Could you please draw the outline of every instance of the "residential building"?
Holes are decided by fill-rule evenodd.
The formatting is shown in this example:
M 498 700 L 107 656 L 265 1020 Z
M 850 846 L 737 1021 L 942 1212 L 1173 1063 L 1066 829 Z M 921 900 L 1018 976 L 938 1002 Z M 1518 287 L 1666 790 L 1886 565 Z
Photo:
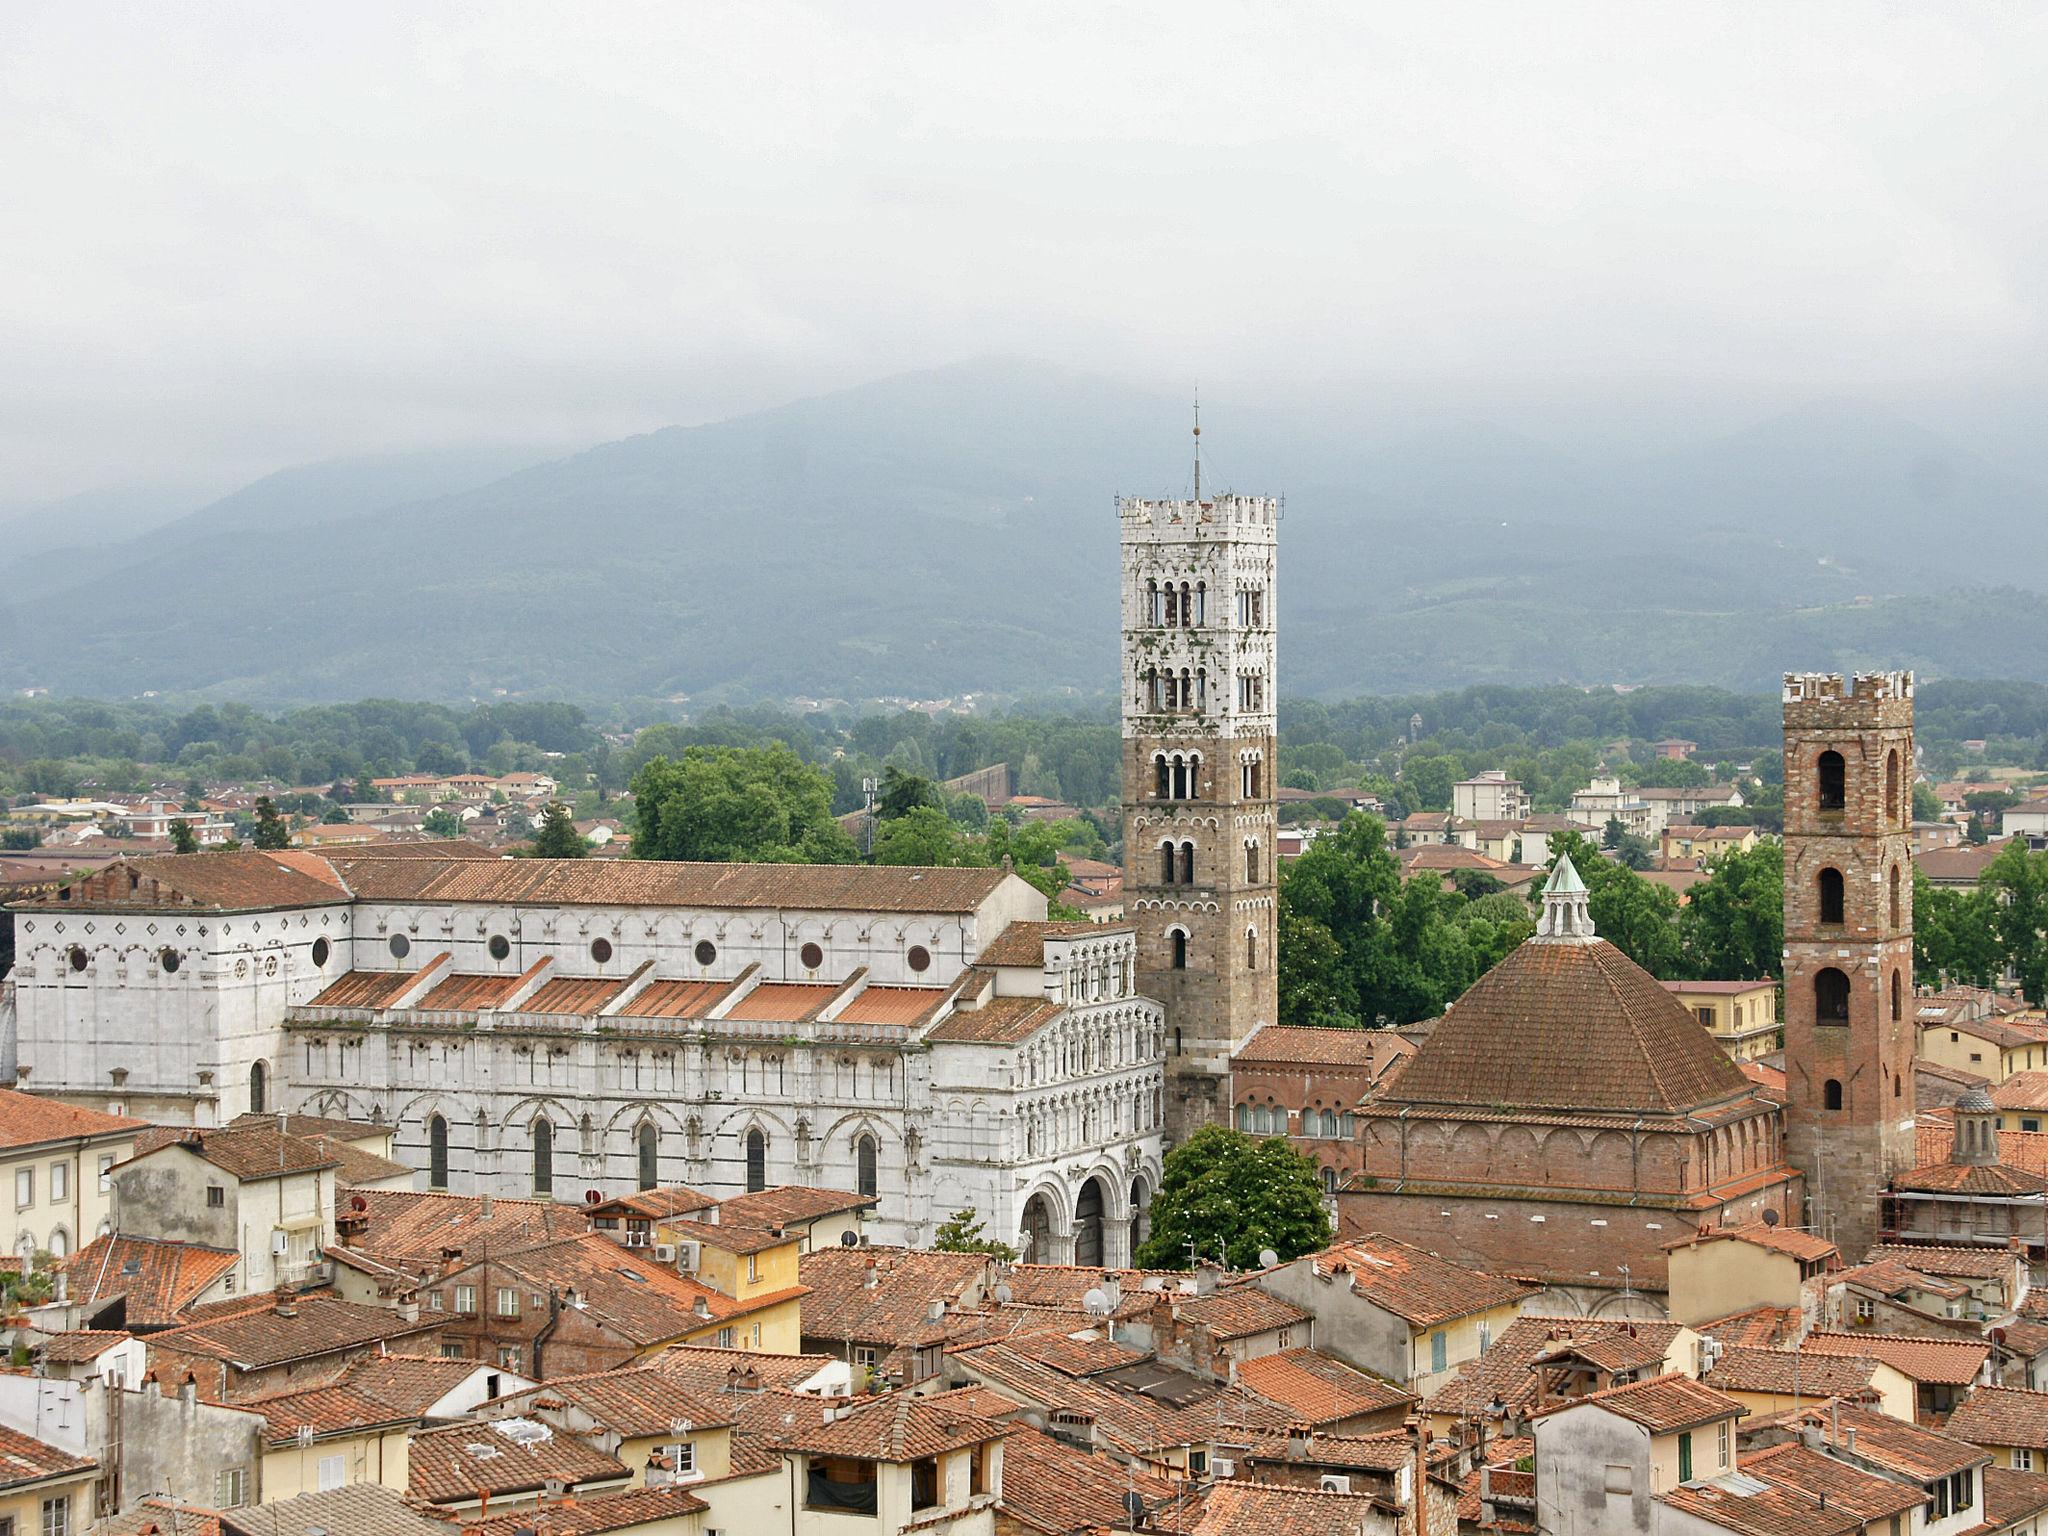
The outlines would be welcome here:
M 1166 1132 L 1178 1141 L 1202 1124 L 1227 1121 L 1230 1056 L 1255 1029 L 1277 1020 L 1277 787 L 1276 562 L 1278 499 L 1230 494 L 1204 498 L 1198 475 L 1191 500 L 1121 498 L 1123 806 L 1126 911 L 1137 932 L 1137 991 L 1161 1002 L 1172 1021 Z
M 1512 1428 L 1547 1408 L 1627 1384 L 1669 1374 L 1698 1376 L 1707 1356 L 1700 1333 L 1682 1325 L 1659 1321 L 1525 1315 L 1513 1321 L 1485 1353 L 1457 1368 L 1451 1378 L 1425 1400 L 1422 1410 L 1437 1433 L 1465 1432 L 1483 1425 Z
M 1684 1005 L 1736 1062 L 1751 1061 L 1783 1049 L 1783 1027 L 1778 1017 L 1777 983 L 1768 977 L 1753 981 L 1666 981 L 1661 984 Z
M 949 1315 L 977 1307 L 995 1288 L 993 1261 L 984 1255 L 873 1248 L 816 1249 L 802 1257 L 800 1274 L 804 1288 L 802 1348 L 850 1363 L 858 1390 L 864 1376 L 906 1388 L 936 1382 L 940 1376 Z
M 1919 1267 L 1942 1262 L 1936 1252 L 1919 1253 L 1920 1245 L 1990 1250 L 1983 1256 L 2001 1272 L 2021 1271 L 2024 1260 L 2038 1264 L 2048 1260 L 2048 1175 L 2012 1165 L 2002 1157 L 2003 1113 L 1994 1095 L 1979 1087 L 1967 1090 L 1950 1111 L 1953 1129 L 1947 1159 L 1903 1169 L 1893 1176 L 1882 1207 L 1887 1236 L 1909 1246 L 1898 1252 L 1903 1262 Z M 2021 1073 L 2001 1085 L 2000 1091 L 2033 1078 L 2039 1074 Z M 2020 1291 L 1994 1305 L 2017 1307 Z
M 1699 1379 L 1736 1400 L 1755 1418 L 1768 1417 L 1831 1399 L 1862 1404 L 1910 1422 L 1916 1415 L 1917 1385 L 1911 1378 L 1876 1356 L 1814 1353 L 1797 1348 L 1767 1348 L 1735 1345 L 1718 1347 L 1710 1354 L 1714 1364 Z
M 1940 1423 L 1975 1385 L 1989 1380 L 1993 1347 L 1987 1340 L 1962 1337 L 1939 1338 L 1881 1334 L 1870 1330 L 1854 1328 L 1840 1331 L 1814 1329 L 1799 1344 L 1806 1355 L 1839 1355 L 1880 1360 L 1913 1382 L 1915 1393 L 1913 1418 L 1924 1423 Z
M 59 1261 L 110 1228 L 108 1171 L 131 1154 L 137 1133 L 147 1128 L 143 1121 L 0 1087 L 0 1189 L 12 1189 L 12 1205 L 0 1205 L 5 1215 L 3 1252 L 25 1259 L 44 1251 Z
M 1503 772 L 1491 769 L 1454 784 L 1452 790 L 1452 812 L 1456 817 L 1473 822 L 1518 822 L 1531 813 L 1530 799 L 1519 781 L 1510 778 Z
M 1983 1524 L 1982 1475 L 1993 1459 L 1987 1451 L 1956 1436 L 1879 1413 L 1838 1403 L 1813 1406 L 1756 1427 L 1751 1437 L 1755 1450 L 1800 1442 L 1841 1464 L 1919 1489 L 1923 1513 L 1910 1527 L 1914 1536 L 1961 1536 Z
M 511 1414 L 490 1416 L 415 1434 L 409 1443 L 408 1494 L 452 1519 L 498 1511 L 530 1509 L 548 1495 L 579 1498 L 627 1489 L 632 1483 L 631 1469 L 584 1438 L 559 1431 L 531 1416 Z
M 18 1532 L 22 1536 L 68 1536 L 83 1529 L 94 1513 L 92 1492 L 98 1464 L 90 1458 L 69 1453 L 52 1444 L 11 1428 L 0 1427 L 0 1533 Z
M 827 1536 L 845 1529 L 846 1516 L 868 1517 L 880 1532 L 892 1534 L 913 1525 L 936 1536 L 994 1536 L 996 1504 L 1002 1496 L 1004 1426 L 944 1403 L 905 1396 L 887 1396 L 864 1403 L 827 1408 L 825 1422 L 793 1428 L 779 1443 L 798 1491 L 790 1517 L 793 1536 Z
M 211 1307 L 197 1319 L 149 1335 L 150 1366 L 159 1378 L 177 1381 L 193 1376 L 203 1401 L 234 1403 L 332 1375 L 358 1356 L 378 1352 L 432 1352 L 437 1346 L 441 1320 L 420 1318 L 416 1310 L 361 1306 L 321 1294 L 298 1296 L 281 1293 L 276 1298 L 258 1297 Z
M 1955 1407 L 1944 1426 L 1946 1432 L 1991 1451 L 1998 1466 L 2026 1472 L 2048 1472 L 2048 1393 L 1989 1385 L 1976 1387 Z
M 1756 827 L 1739 825 L 1703 826 L 1687 823 L 1674 823 L 1663 827 L 1660 836 L 1660 852 L 1664 861 L 1689 860 L 1709 861 L 1731 853 L 1747 852 L 1756 846 L 1758 839 Z
M 1705 1227 L 1665 1244 L 1668 1270 L 1667 1306 L 1672 1319 L 1695 1325 L 1756 1306 L 1817 1311 L 1828 1275 L 1842 1267 L 1836 1245 L 1812 1234 L 1776 1224 L 1759 1222 L 1736 1227 Z
M 190 1308 L 245 1297 L 237 1282 L 241 1266 L 240 1250 L 121 1235 L 99 1237 L 59 1266 L 62 1299 L 34 1312 L 44 1327 L 55 1329 L 119 1329 L 143 1335 L 183 1323 Z
M 659 1486 L 666 1482 L 695 1483 L 723 1479 L 731 1470 L 731 1434 L 736 1418 L 716 1398 L 694 1392 L 657 1363 L 587 1375 L 555 1378 L 509 1393 L 489 1406 L 492 1411 L 533 1417 L 563 1433 L 582 1438 L 628 1467 L 636 1485 Z
M 1624 832 L 1647 838 L 1654 837 L 1660 828 L 1650 803 L 1637 791 L 1623 786 L 1618 776 L 1594 776 L 1586 788 L 1574 792 L 1568 804 L 1568 816 L 1581 827 L 1597 834 L 1603 833 L 1609 822 L 1619 822 Z
M 1686 1483 L 1725 1475 L 1737 1469 L 1735 1427 L 1745 1410 L 1734 1399 L 1681 1375 L 1664 1375 L 1597 1392 L 1539 1414 L 1533 1422 L 1538 1525 L 1547 1536 L 1608 1536 L 1615 1531 L 1653 1529 L 1653 1500 Z
M 1260 1273 L 1253 1284 L 1306 1310 L 1314 1317 L 1317 1345 L 1325 1351 L 1425 1397 L 1443 1385 L 1460 1366 L 1481 1355 L 1503 1334 L 1538 1288 L 1460 1265 L 1381 1233 L 1366 1233 Z
M 2037 1014 L 2019 1012 L 2014 1004 L 1974 989 L 1966 992 L 1921 994 L 1914 999 L 1920 1057 L 1996 1086 L 2017 1073 L 2048 1069 L 2048 1020 Z

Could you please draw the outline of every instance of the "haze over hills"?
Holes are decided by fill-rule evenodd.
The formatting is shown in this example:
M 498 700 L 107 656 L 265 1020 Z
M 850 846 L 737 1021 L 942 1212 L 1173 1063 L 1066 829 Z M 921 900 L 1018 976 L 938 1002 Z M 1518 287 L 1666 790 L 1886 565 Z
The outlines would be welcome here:
M 513 446 L 346 462 L 287 471 L 157 528 L 107 534 L 89 553 L 0 552 L 0 684 L 106 695 L 172 689 L 273 703 L 370 695 L 754 696 L 1105 692 L 1116 682 L 1116 493 L 1185 493 L 1186 402 L 1027 362 L 985 360 L 891 379 L 706 426 L 669 429 L 539 464 L 547 450 Z M 1648 458 L 1574 456 L 1488 421 L 1451 421 L 1387 442 L 1369 420 L 1312 428 L 1278 414 L 1213 424 L 1208 483 L 1284 492 L 1281 670 L 1288 690 L 1327 696 L 1494 681 L 1771 683 L 1785 666 L 1913 665 L 1930 674 L 2048 678 L 2048 641 L 1992 619 L 2000 599 L 1964 591 L 1989 550 L 2001 582 L 2040 586 L 2048 544 L 2048 494 L 1928 432 L 1872 411 L 1830 406 Z

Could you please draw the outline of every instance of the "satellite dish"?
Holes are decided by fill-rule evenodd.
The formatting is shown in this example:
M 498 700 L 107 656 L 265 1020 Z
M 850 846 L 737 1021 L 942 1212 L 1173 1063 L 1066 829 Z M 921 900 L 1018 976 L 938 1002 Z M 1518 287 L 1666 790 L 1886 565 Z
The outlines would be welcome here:
M 858 1246 L 859 1238 L 857 1234 L 849 1229 L 841 1232 L 840 1241 L 841 1245 L 849 1247 Z
M 1123 1506 L 1134 1527 L 1144 1517 L 1145 1507 L 1143 1496 L 1134 1490 L 1129 1490 L 1123 1496 Z
M 367 1211 L 367 1199 L 363 1196 L 358 1194 L 351 1197 L 350 1204 L 350 1210 L 357 1212 Z
M 1012 1302 L 1014 1295 L 1012 1287 L 1007 1283 L 999 1283 L 995 1289 L 995 1298 L 1000 1305 L 1007 1305 Z
M 1773 1209 L 1767 1209 L 1763 1214 L 1762 1220 L 1767 1227 L 1775 1227 L 1780 1224 L 1782 1218 L 1780 1213 Z
M 602 1199 L 601 1193 L 595 1189 L 587 1189 L 583 1196 L 585 1204 L 592 1205 L 600 1203 Z
M 1261 1268 L 1269 1269 L 1278 1265 L 1280 1261 L 1279 1256 L 1275 1250 L 1269 1247 L 1261 1250 L 1258 1256 L 1258 1262 Z
M 1101 1315 L 1109 1311 L 1109 1300 L 1107 1294 L 1099 1288 L 1090 1288 L 1082 1299 L 1084 1309 L 1091 1315 Z

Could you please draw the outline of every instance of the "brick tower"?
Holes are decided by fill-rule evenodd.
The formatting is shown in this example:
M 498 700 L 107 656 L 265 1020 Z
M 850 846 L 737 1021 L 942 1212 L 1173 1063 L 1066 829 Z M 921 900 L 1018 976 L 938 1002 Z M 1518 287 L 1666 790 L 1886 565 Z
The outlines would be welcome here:
M 1137 928 L 1139 989 L 1165 1004 L 1168 1032 L 1166 1134 L 1177 1142 L 1207 1120 L 1228 1120 L 1227 1087 L 1232 1049 L 1277 1013 L 1275 845 L 1275 599 L 1277 499 L 1230 494 L 1204 497 L 1198 451 L 1192 500 L 1119 499 L 1122 561 L 1123 816 L 1127 912 Z
M 1913 678 L 1910 672 L 1870 674 L 1788 674 L 1784 681 L 1784 889 L 1788 1158 L 1805 1175 L 1814 1228 L 1837 1242 L 1848 1261 L 1857 1263 L 1879 1235 L 1882 1196 L 1893 1174 L 1916 1163 L 1910 827 L 1913 760 Z

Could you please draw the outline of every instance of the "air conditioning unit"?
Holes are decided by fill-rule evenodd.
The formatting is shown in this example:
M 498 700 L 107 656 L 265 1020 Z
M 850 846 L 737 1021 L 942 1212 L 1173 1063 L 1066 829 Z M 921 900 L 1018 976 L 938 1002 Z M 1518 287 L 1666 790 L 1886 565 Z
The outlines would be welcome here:
M 654 1255 L 657 1261 L 663 1263 L 674 1263 L 676 1259 L 676 1244 L 655 1244 L 654 1249 Z
M 682 1240 L 674 1244 L 674 1263 L 679 1272 L 692 1273 L 698 1269 L 700 1261 L 700 1244 L 694 1240 Z
M 1217 1478 L 1230 1478 L 1235 1476 L 1234 1459 L 1222 1457 L 1212 1457 L 1210 1463 L 1210 1470 L 1212 1475 Z
M 287 1234 L 282 1229 L 273 1231 L 271 1242 L 271 1254 L 276 1257 L 281 1257 L 286 1254 L 288 1246 Z
M 1329 1493 L 1348 1494 L 1352 1489 L 1349 1475 L 1325 1474 L 1320 1477 L 1319 1486 L 1321 1491 Z

